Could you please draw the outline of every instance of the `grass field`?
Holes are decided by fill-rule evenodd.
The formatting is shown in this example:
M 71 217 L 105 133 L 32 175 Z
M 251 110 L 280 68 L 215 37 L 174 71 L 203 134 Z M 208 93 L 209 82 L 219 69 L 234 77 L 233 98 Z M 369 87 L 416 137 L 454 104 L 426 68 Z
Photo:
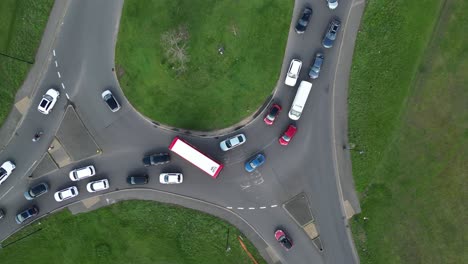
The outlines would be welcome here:
M 280 71 L 292 13 L 293 1 L 267 0 L 237 1 L 191 0 L 129 1 L 124 3 L 116 51 L 116 65 L 120 83 L 128 99 L 137 110 L 156 121 L 177 127 L 200 130 L 208 130 L 226 127 L 236 123 L 254 112 L 273 91 Z M 187 43 L 189 59 L 187 71 L 183 74 L 176 74 L 164 56 L 164 50 L 161 44 L 162 34 L 180 26 L 187 26 L 189 36 Z M 222 56 L 218 52 L 219 46 L 224 46 L 225 51 Z
M 237 237 L 241 235 L 249 250 L 259 263 L 265 263 L 256 250 L 236 228 L 227 223 L 209 215 L 188 209 L 146 201 L 125 201 L 88 213 L 72 215 L 67 211 L 62 211 L 28 227 L 2 243 L 4 247 L 0 252 L 1 264 L 36 263 L 53 264 L 57 263 L 66 264 L 85 263 L 114 264 L 123 263 L 153 264 L 182 263 L 186 264 L 213 263 L 252 264 L 252 262 L 240 246 Z M 226 251 L 227 231 L 229 227 L 230 232 L 229 239 L 230 251 Z M 42 230 L 18 241 L 22 237 L 42 228 Z
M 359 37 L 353 65 L 350 99 L 350 128 L 351 140 L 366 150 L 366 155 L 353 155 L 353 173 L 361 195 L 362 214 L 355 217 L 352 223 L 354 236 L 362 263 L 468 263 L 466 248 L 467 231 L 466 226 L 468 219 L 465 202 L 467 197 L 466 180 L 467 173 L 468 125 L 467 101 L 468 95 L 468 40 L 463 32 L 468 31 L 468 3 L 463 0 L 448 0 L 440 13 L 441 1 L 382 1 L 369 1 Z M 392 26 L 385 29 L 384 24 Z
M 0 124 L 2 124 L 13 106 L 15 94 L 22 84 L 34 59 L 38 47 L 54 1 L 52 0 L 2 0 L 0 3 L 0 53 L 20 59 L 18 60 L 7 57 L 4 55 L 0 55 Z

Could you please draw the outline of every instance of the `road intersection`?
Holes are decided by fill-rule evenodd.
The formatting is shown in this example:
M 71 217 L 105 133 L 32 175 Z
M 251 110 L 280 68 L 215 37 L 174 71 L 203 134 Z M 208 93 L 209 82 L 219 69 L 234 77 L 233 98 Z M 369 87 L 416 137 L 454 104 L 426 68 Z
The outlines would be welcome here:
M 349 210 L 359 212 L 359 206 L 353 187 L 348 154 L 341 147 L 346 141 L 346 92 L 354 43 L 364 6 L 364 1 L 341 1 L 338 9 L 331 12 L 321 0 L 308 3 L 315 11 L 308 29 L 304 35 L 296 35 L 293 27 L 307 0 L 296 0 L 280 78 L 271 99 L 288 109 L 297 89 L 284 86 L 284 77 L 291 58 L 300 58 L 308 68 L 316 51 L 323 50 L 320 43 L 326 26 L 332 17 L 341 17 L 342 27 L 334 49 L 324 51 L 326 59 L 319 79 L 315 81 L 303 116 L 297 123 L 298 133 L 288 147 L 280 146 L 276 141 L 288 124 L 287 109 L 281 114 L 273 127 L 266 127 L 262 120 L 266 108 L 262 107 L 248 122 L 221 131 L 207 133 L 180 130 L 157 124 L 138 113 L 125 98 L 115 75 L 114 52 L 123 1 L 56 1 L 52 17 L 57 19 L 46 29 L 55 31 L 46 59 L 48 63 L 44 69 L 29 107 L 11 139 L 0 154 L 1 160 L 13 160 L 17 166 L 15 172 L 0 188 L 0 207 L 5 209 L 7 216 L 0 224 L 0 241 L 21 228 L 14 222 L 14 215 L 31 204 L 21 194 L 35 183 L 46 181 L 51 185 L 51 192 L 34 201 L 43 216 L 67 206 L 74 212 L 86 211 L 127 199 L 153 200 L 178 204 L 210 213 L 223 218 L 236 225 L 256 246 L 269 263 L 359 263 L 346 220 Z M 48 153 L 48 149 L 62 123 L 65 111 L 71 105 L 99 148 L 99 152 L 85 160 L 75 161 L 32 179 L 28 178 Z M 175 155 L 169 166 L 146 168 L 142 166 L 141 159 L 145 154 L 166 151 L 169 144 L 177 134 L 204 152 L 226 165 L 219 178 L 214 180 Z M 98 195 L 85 192 L 86 181 L 77 183 L 80 193 L 79 197 L 61 204 L 55 202 L 51 193 L 72 185 L 68 177 L 69 170 L 89 164 L 95 165 L 99 178 L 109 178 L 111 189 Z M 303 230 L 281 206 L 300 192 L 307 196 L 324 249 L 321 253 Z M 43 93 L 52 86 L 63 94 L 50 115 L 44 116 L 35 109 Z M 242 131 L 249 141 L 242 146 L 226 153 L 219 150 L 219 141 Z M 175 186 L 161 186 L 156 179 L 161 171 L 183 171 L 185 178 L 183 184 Z M 244 161 L 260 150 L 266 154 L 267 162 L 261 169 L 250 174 L 245 172 L 243 166 Z M 274 239 L 273 232 L 279 226 L 284 227 L 295 242 L 294 248 L 286 253 Z M 126 176 L 134 173 L 148 173 L 152 178 L 149 185 L 142 189 L 131 188 L 125 181 Z M 110 112 L 100 97 L 102 91 L 110 88 L 122 105 L 122 109 L 116 113 Z M 38 129 L 46 132 L 39 142 L 32 143 L 31 138 Z M 307 71 L 303 70 L 299 80 L 307 79 Z

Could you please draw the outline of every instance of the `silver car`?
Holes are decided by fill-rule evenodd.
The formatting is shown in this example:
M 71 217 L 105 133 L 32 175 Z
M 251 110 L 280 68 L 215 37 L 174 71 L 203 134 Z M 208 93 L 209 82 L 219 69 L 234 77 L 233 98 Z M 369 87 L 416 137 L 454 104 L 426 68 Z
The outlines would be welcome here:
M 244 134 L 239 134 L 235 136 L 227 139 L 221 142 L 220 143 L 220 147 L 223 151 L 227 151 L 239 146 L 245 143 L 246 142 L 246 138 Z

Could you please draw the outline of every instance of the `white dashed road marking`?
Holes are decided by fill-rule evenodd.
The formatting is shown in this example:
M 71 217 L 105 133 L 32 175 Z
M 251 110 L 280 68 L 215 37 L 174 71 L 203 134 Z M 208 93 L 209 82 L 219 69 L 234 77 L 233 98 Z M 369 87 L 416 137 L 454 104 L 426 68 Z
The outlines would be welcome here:
M 61 78 L 61 75 L 59 71 L 57 73 L 59 78 Z
M 62 89 L 65 89 L 65 87 L 64 83 L 61 83 Z
M 69 95 L 66 93 L 67 100 L 68 99 L 70 99 Z
M 242 210 L 246 209 L 250 210 L 254 210 L 258 208 L 259 209 L 265 209 L 268 207 L 266 206 L 262 206 L 258 207 L 236 207 L 237 210 Z M 271 208 L 275 208 L 279 206 L 275 204 L 276 205 L 272 205 L 268 206 Z M 227 206 L 226 208 L 231 210 L 232 209 L 234 208 L 230 206 Z
M 55 57 L 56 56 L 55 49 L 53 51 L 53 56 Z
M 227 209 L 232 209 L 232 207 L 227 207 Z
M 58 63 L 55 59 L 55 66 L 58 67 Z
M 238 207 L 237 209 L 241 210 L 245 209 L 243 207 Z
M 277 207 L 277 205 L 271 205 L 271 208 L 273 208 Z
M 267 209 L 265 208 L 267 207 L 264 206 L 260 207 L 260 209 Z
M 250 207 L 247 209 L 252 210 L 256 209 L 254 208 L 256 207 Z

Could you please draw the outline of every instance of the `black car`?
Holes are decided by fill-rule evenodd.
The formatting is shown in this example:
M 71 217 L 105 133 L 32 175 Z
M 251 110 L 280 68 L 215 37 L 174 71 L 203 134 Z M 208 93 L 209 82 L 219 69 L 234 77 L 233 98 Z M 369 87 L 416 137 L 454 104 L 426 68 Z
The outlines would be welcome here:
M 145 175 L 141 176 L 129 176 L 127 179 L 127 183 L 133 185 L 143 185 L 148 183 L 149 182 L 149 178 L 148 175 Z
M 117 100 L 115 98 L 110 90 L 105 90 L 102 94 L 102 98 L 106 103 L 112 112 L 117 112 L 121 107 Z
M 341 23 L 339 20 L 335 19 L 333 19 L 330 23 L 327 31 L 322 42 L 323 47 L 327 48 L 331 48 L 332 47 L 335 40 L 338 32 L 340 28 L 341 24 Z
M 309 72 L 309 77 L 313 79 L 314 79 L 318 78 L 320 73 L 321 67 L 323 63 L 324 59 L 324 55 L 322 53 L 318 52 L 319 53 L 316 53 L 314 62 Z
M 33 207 L 29 208 L 22 212 L 17 215 L 15 219 L 18 224 L 21 224 L 27 220 L 37 215 L 39 212 L 38 208 L 35 206 L 31 206 Z
M 41 183 L 37 185 L 28 190 L 29 191 L 24 192 L 24 195 L 27 200 L 32 200 L 48 192 L 49 188 L 49 186 L 45 183 Z
M 304 33 L 309 23 L 310 19 L 312 15 L 312 9 L 308 7 L 307 7 L 303 9 L 302 15 L 299 19 L 295 27 L 295 31 L 299 34 L 300 34 Z
M 170 157 L 169 153 L 160 153 L 158 154 L 154 154 L 146 156 L 143 158 L 143 162 L 145 166 L 151 166 L 164 164 L 170 162 Z

